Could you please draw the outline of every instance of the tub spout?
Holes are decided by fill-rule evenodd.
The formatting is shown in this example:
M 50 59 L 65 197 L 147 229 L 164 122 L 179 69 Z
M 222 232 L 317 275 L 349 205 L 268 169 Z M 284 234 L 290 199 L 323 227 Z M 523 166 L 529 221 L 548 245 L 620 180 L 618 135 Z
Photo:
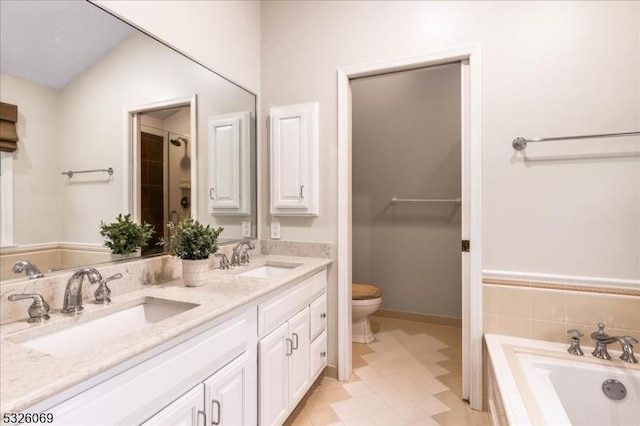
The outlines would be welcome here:
M 610 360 L 611 358 L 607 350 L 607 345 L 616 341 L 617 341 L 617 338 L 609 335 L 604 331 L 605 325 L 602 323 L 598 323 L 598 331 L 591 333 L 591 337 L 595 343 L 595 347 L 592 353 L 592 355 L 599 359 Z

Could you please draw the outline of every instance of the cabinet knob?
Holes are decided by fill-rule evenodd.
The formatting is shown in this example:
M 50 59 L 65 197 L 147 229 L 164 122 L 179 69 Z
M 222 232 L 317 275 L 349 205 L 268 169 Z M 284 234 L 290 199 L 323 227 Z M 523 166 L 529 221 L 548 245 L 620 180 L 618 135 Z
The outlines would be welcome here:
M 324 351 L 320 353 L 320 355 L 322 358 L 326 357 L 326 352 Z
M 326 313 L 321 313 L 320 316 L 320 318 L 325 319 L 327 315 Z

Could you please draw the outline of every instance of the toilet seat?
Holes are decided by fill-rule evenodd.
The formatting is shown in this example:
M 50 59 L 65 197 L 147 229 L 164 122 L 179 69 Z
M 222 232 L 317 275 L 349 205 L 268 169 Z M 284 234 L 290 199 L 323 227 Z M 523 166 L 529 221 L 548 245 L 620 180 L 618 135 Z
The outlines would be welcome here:
M 352 283 L 352 300 L 365 300 L 376 299 L 381 297 L 383 293 L 377 286 L 369 284 L 362 284 Z

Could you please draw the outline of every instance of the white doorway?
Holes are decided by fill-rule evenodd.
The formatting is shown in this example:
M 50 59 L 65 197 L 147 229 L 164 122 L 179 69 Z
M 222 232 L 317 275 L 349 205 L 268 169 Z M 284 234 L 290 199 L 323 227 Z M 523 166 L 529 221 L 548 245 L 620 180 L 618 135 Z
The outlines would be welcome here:
M 351 299 L 352 265 L 351 164 L 351 100 L 350 79 L 438 65 L 459 61 L 462 65 L 461 84 L 462 185 L 462 239 L 470 241 L 470 251 L 462 254 L 462 276 L 463 398 L 468 399 L 473 409 L 482 410 L 482 249 L 482 239 L 481 104 L 480 45 L 474 45 L 415 57 L 338 69 L 338 266 L 338 375 L 340 380 L 348 380 L 352 370 L 351 361 Z

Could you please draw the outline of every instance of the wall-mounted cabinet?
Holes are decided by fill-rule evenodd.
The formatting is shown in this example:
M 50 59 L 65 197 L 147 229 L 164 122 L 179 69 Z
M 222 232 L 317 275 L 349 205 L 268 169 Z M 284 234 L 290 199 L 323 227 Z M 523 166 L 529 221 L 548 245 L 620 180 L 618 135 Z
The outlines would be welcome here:
M 209 169 L 208 174 L 209 186 L 208 212 L 215 215 L 250 215 L 250 185 L 250 112 L 241 112 L 214 116 L 209 118 Z
M 271 196 L 271 214 L 277 216 L 319 216 L 319 131 L 318 122 L 319 106 L 317 102 L 281 107 L 270 108 Z

